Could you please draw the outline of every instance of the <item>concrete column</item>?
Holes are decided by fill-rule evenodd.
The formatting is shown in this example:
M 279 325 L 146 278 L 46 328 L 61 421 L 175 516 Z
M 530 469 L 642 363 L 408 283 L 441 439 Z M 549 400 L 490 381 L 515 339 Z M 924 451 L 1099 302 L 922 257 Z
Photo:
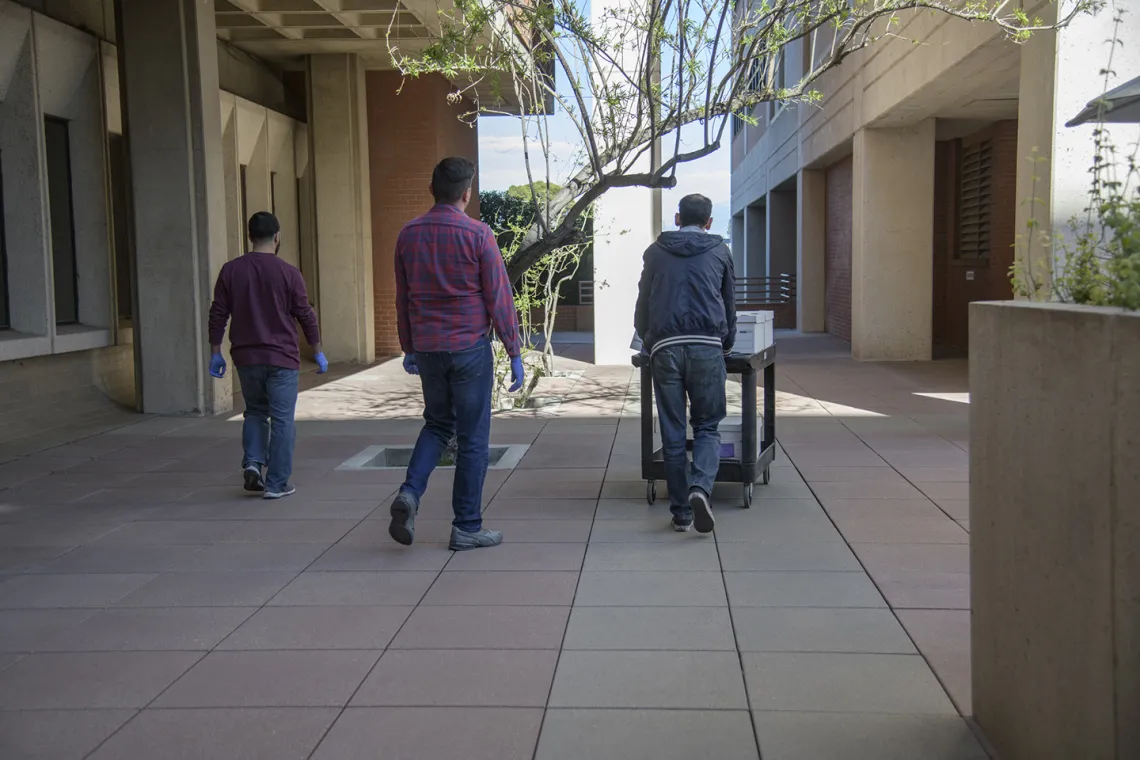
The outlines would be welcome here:
M 731 238 L 731 247 L 736 277 L 742 277 L 744 273 L 745 229 L 745 214 L 742 212 L 732 217 Z
M 769 273 L 773 276 L 796 273 L 797 243 L 797 213 L 796 194 L 794 190 L 774 190 L 769 193 L 767 209 L 768 250 Z
M 364 66 L 355 54 L 311 56 L 309 66 L 309 120 L 311 140 L 311 168 L 313 172 L 322 335 L 325 352 L 330 361 L 370 363 L 375 357 L 371 206 L 368 167 L 367 112 Z
M 766 209 L 763 205 L 748 206 L 745 211 L 745 255 L 744 277 L 762 277 L 768 275 L 767 248 L 767 232 Z
M 826 309 L 826 279 L 825 275 L 826 245 L 826 173 L 818 170 L 802 170 L 797 177 L 797 203 L 796 214 L 798 234 L 797 239 L 796 271 L 797 307 L 797 327 L 802 332 L 824 332 Z
M 1047 247 L 1043 234 L 1051 230 L 1071 239 L 1068 221 L 1075 215 L 1081 215 L 1088 204 L 1090 181 L 1089 168 L 1094 163 L 1094 124 L 1070 128 L 1063 126 L 1096 97 L 1132 78 L 1140 67 L 1140 37 L 1134 32 L 1140 11 L 1140 0 L 1118 0 L 1097 15 L 1080 15 L 1061 32 L 1035 34 L 1021 49 L 1018 134 L 1017 215 L 1016 257 L 1023 267 L 1029 266 L 1040 284 L 1046 282 L 1050 255 L 1061 255 L 1061 249 Z M 1135 145 L 1140 136 L 1137 125 L 1109 124 L 1104 128 L 1119 150 Z M 1127 11 L 1112 58 L 1112 72 L 1106 80 L 1103 70 L 1107 67 L 1111 40 L 1114 35 L 1114 12 Z M 1046 24 L 1056 19 L 1057 7 L 1048 3 L 1039 9 Z M 1029 235 L 1029 221 L 1037 222 L 1038 230 Z
M 894 129 L 860 129 L 854 139 L 852 219 L 852 351 L 854 359 L 866 361 L 931 360 L 932 338 L 933 217 L 935 121 L 927 120 L 914 127 Z
M 207 320 L 214 279 L 227 257 L 227 235 L 214 5 L 208 2 L 156 2 L 152 0 L 121 0 L 117 5 L 126 137 L 129 148 L 137 262 L 138 311 L 135 322 L 135 339 L 140 355 L 143 412 L 212 414 L 231 408 L 230 381 L 216 382 L 207 374 L 208 345 Z

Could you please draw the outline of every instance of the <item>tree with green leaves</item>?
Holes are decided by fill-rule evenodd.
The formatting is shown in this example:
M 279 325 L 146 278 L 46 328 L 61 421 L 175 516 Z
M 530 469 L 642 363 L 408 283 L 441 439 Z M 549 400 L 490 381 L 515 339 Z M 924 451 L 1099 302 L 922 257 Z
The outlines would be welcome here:
M 538 212 L 507 267 L 514 280 L 557 248 L 582 241 L 581 216 L 608 190 L 626 187 L 667 188 L 675 186 L 677 167 L 721 149 L 733 118 L 752 123 L 755 106 L 769 102 L 819 103 L 821 96 L 815 85 L 819 78 L 855 53 L 887 38 L 903 36 L 902 21 L 916 12 L 937 12 L 974 23 L 991 24 L 1016 42 L 1025 41 L 1032 32 L 1062 26 L 1077 14 L 1104 3 L 1100 0 L 1077 0 L 1058 12 L 1059 24 L 1046 23 L 1005 0 L 635 0 L 597 5 L 591 18 L 580 0 L 438 0 L 439 39 L 404 53 L 394 21 L 387 40 L 394 65 L 408 77 L 437 72 L 462 85 L 451 96 L 475 104 L 462 118 L 470 120 L 493 113 L 518 118 L 529 185 Z M 551 181 L 551 137 L 547 117 L 556 113 L 570 119 L 580 144 L 575 167 L 561 187 L 546 194 L 536 191 Z M 788 46 L 803 39 L 810 49 L 810 70 L 791 82 L 783 63 Z

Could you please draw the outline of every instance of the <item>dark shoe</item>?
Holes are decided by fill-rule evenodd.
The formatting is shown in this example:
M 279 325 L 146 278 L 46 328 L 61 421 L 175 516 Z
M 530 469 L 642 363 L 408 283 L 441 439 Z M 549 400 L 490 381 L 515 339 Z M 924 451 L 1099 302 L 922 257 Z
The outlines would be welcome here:
M 681 518 L 674 516 L 671 521 L 671 525 L 674 531 L 679 532 L 688 532 L 691 530 L 693 522 L 692 518 Z
M 708 495 L 699 489 L 693 489 L 689 496 L 689 504 L 693 511 L 693 519 L 697 533 L 707 534 L 714 530 L 715 520 L 711 508 L 711 501 Z
M 412 545 L 414 538 L 414 529 L 415 518 L 418 511 L 418 503 L 413 495 L 406 491 L 401 491 L 396 497 L 390 509 L 391 519 L 389 534 L 395 541 L 405 546 Z
M 297 488 L 287 485 L 279 489 L 266 489 L 263 495 L 263 499 L 270 500 L 275 500 L 287 497 L 295 493 Z
M 249 465 L 243 469 L 244 489 L 250 492 L 265 492 L 265 483 L 260 467 L 256 465 Z
M 501 532 L 484 529 L 474 532 L 467 532 L 453 526 L 449 547 L 453 551 L 460 551 L 497 546 L 502 543 L 503 536 Z

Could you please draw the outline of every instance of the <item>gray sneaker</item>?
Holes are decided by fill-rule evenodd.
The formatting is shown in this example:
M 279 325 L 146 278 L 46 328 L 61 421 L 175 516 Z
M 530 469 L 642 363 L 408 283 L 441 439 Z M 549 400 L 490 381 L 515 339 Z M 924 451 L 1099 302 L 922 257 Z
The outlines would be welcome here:
M 502 532 L 483 529 L 476 532 L 467 532 L 453 526 L 449 546 L 451 551 L 460 551 L 497 546 L 502 542 L 503 536 Z
M 391 521 L 389 528 L 389 534 L 397 542 L 406 546 L 412 544 L 414 540 L 415 524 L 415 518 L 418 511 L 418 503 L 413 494 L 406 491 L 401 490 L 394 500 L 390 509 Z
M 706 534 L 714 531 L 715 521 L 711 507 L 711 501 L 708 495 L 698 488 L 693 488 L 689 495 L 689 504 L 693 512 L 694 527 L 698 533 Z

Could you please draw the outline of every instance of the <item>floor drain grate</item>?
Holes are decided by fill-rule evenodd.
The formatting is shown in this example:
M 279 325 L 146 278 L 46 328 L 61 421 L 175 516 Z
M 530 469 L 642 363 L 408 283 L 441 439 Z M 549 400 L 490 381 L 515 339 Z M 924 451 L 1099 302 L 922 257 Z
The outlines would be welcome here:
M 368 447 L 339 466 L 336 470 L 402 470 L 407 468 L 413 452 L 413 446 L 385 446 Z M 512 444 L 508 445 L 494 445 L 489 448 L 489 469 L 495 470 L 514 469 L 529 449 L 529 444 Z M 441 468 L 454 468 L 455 464 L 452 451 L 445 451 L 437 466 Z

